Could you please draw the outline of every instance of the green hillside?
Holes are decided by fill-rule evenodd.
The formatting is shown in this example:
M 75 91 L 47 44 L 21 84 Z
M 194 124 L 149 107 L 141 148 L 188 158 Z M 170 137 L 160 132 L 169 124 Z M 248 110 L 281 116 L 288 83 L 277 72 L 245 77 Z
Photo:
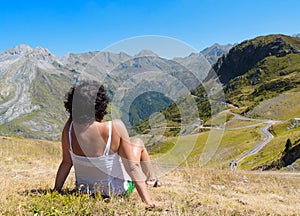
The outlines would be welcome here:
M 293 118 L 300 117 L 300 108 L 299 104 L 300 90 L 300 38 L 296 38 L 282 35 L 269 35 L 255 38 L 241 43 L 237 45 L 230 51 L 228 55 L 222 57 L 214 67 L 218 76 L 224 87 L 225 97 L 228 103 L 238 106 L 238 108 L 230 108 L 233 112 L 245 114 L 253 118 L 264 118 L 284 120 L 284 123 L 277 123 L 270 129 L 275 137 L 259 153 L 248 157 L 243 160 L 239 167 L 243 169 L 251 169 L 272 164 L 279 160 L 283 155 L 282 153 L 286 144 L 286 140 L 290 138 L 295 146 L 300 137 L 299 128 L 289 129 L 289 120 Z M 207 165 L 209 166 L 226 167 L 230 161 L 237 158 L 262 141 L 264 138 L 260 131 L 263 121 L 241 121 L 225 115 L 221 120 L 226 119 L 226 130 L 219 147 L 216 151 L 214 156 Z M 224 121 L 219 122 L 216 114 L 222 110 L 212 110 L 213 104 L 209 99 L 201 84 L 190 92 L 196 99 L 200 119 L 204 121 L 204 126 L 220 126 Z M 173 109 L 177 106 L 173 104 L 160 112 L 168 117 L 169 126 L 174 126 L 178 127 L 176 131 L 165 130 L 165 136 L 174 136 L 178 135 L 181 117 L 179 111 Z M 207 137 L 210 132 L 206 132 L 202 129 L 197 143 L 188 160 L 189 165 L 193 166 L 199 162 L 199 158 L 206 142 Z M 174 138 L 170 138 L 165 140 L 152 148 L 153 152 L 157 153 L 161 150 L 163 152 L 167 152 L 173 148 Z M 209 81 L 209 77 L 213 78 L 211 73 L 205 81 Z M 145 129 L 145 123 L 138 126 Z M 212 119 L 216 119 L 213 124 Z
M 247 40 L 235 46 L 231 49 L 227 55 L 222 56 L 218 61 L 213 67 L 213 68 L 219 79 L 223 84 L 227 84 L 231 80 L 246 73 L 255 67 L 257 63 L 268 57 L 273 56 L 280 58 L 292 54 L 299 54 L 300 46 L 300 38 L 277 34 L 272 34 L 274 35 L 260 36 L 250 40 Z M 214 76 L 214 73 L 210 72 L 206 80 Z
M 279 123 L 272 126 L 271 131 L 273 133 L 274 137 L 261 151 L 254 155 L 248 157 L 244 159 L 240 165 L 244 169 L 259 169 L 267 167 L 275 163 L 275 164 L 284 156 L 284 152 L 287 140 L 290 139 L 293 146 L 299 145 L 300 132 L 299 127 L 290 128 L 291 122 L 286 120 L 285 122 Z M 275 166 L 272 167 L 275 168 Z
M 269 35 L 267 36 L 262 36 L 242 42 L 231 49 L 228 54 L 221 57 L 213 67 L 215 73 L 210 72 L 204 84 L 197 87 L 190 92 L 194 96 L 198 107 L 199 117 L 202 121 L 206 121 L 212 116 L 223 110 L 220 106 L 216 106 L 212 103 L 217 100 L 209 100 L 213 96 L 208 97 L 203 85 L 209 86 L 210 81 L 216 75 L 224 86 L 225 100 L 229 103 L 240 107 L 234 112 L 247 113 L 252 110 L 264 101 L 278 96 L 282 94 L 287 94 L 292 95 L 294 91 L 294 97 L 297 93 L 300 82 L 300 38 L 298 38 L 282 35 Z M 175 104 L 171 104 L 168 108 L 161 111 L 167 118 L 170 123 L 169 126 L 179 126 L 181 116 L 179 112 L 175 110 Z M 280 110 L 284 113 L 290 113 L 289 117 L 295 117 L 299 112 L 293 110 L 299 108 L 288 106 L 283 108 L 275 102 L 274 106 L 278 105 Z M 145 122 L 138 126 L 140 132 L 144 132 L 147 127 Z M 278 108 L 274 107 L 270 112 L 274 112 Z M 167 133 L 167 135 L 176 135 L 176 132 L 172 133 Z M 211 86 L 208 90 L 212 89 L 216 86 Z M 263 113 L 260 117 L 266 117 Z
M 252 109 L 264 100 L 272 98 L 282 93 L 298 87 L 300 83 L 300 64 L 299 66 L 300 58 L 300 54 L 291 54 L 283 57 L 270 56 L 257 63 L 253 68 L 244 74 L 228 82 L 225 87 L 225 91 L 226 97 L 229 102 L 242 107 L 249 107 L 249 109 Z
M 251 111 L 247 113 L 247 115 L 256 118 L 264 118 L 280 120 L 288 120 L 300 116 L 300 89 L 299 87 L 283 93 L 277 96 L 270 99 L 265 100 L 262 102 Z
M 164 136 L 176 136 L 180 132 L 181 128 L 187 125 L 182 125 L 182 121 L 184 118 L 185 123 L 190 124 L 195 121 L 194 116 L 189 112 L 198 112 L 198 117 L 202 120 L 206 121 L 213 115 L 211 114 L 216 114 L 223 110 L 212 110 L 210 102 L 205 90 L 203 86 L 199 85 L 198 87 L 192 90 L 190 95 L 184 95 L 179 98 L 175 103 L 173 103 L 166 108 L 159 111 L 165 118 L 168 123 L 164 126 L 168 128 L 166 128 Z M 133 127 L 138 133 L 148 133 L 150 129 L 149 119 L 138 124 Z M 197 110 L 182 109 L 180 105 L 184 105 L 189 106 L 189 104 L 193 104 L 195 101 L 197 106 L 196 108 Z M 213 107 L 218 107 L 217 105 Z
M 138 96 L 133 102 L 130 106 L 129 113 L 129 120 L 131 124 L 131 125 L 135 125 L 142 121 L 146 120 L 150 116 L 155 113 L 158 112 L 164 108 L 169 106 L 172 102 L 172 100 L 166 97 L 161 93 L 150 91 L 151 92 L 146 92 Z
M 275 97 L 284 92 L 297 88 L 300 83 L 300 63 L 300 38 L 298 38 L 282 35 L 267 35 L 243 42 L 232 49 L 227 56 L 223 56 L 220 60 L 214 67 L 219 79 L 224 85 L 224 89 L 227 101 L 231 103 L 244 108 L 244 112 L 251 110 L 263 101 Z

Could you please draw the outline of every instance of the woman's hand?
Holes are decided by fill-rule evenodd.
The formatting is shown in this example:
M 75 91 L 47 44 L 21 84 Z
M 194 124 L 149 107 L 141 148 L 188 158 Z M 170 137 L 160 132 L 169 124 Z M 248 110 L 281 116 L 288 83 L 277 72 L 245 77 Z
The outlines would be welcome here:
M 151 202 L 147 203 L 146 209 L 156 208 L 163 207 L 164 207 L 164 202 L 158 201 L 149 201 Z

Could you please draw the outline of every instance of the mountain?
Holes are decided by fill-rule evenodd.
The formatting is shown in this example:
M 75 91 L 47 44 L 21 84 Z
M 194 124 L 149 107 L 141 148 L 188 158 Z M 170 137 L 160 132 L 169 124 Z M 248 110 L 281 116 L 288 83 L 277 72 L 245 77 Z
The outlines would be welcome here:
M 273 98 L 285 92 L 291 92 L 299 87 L 300 38 L 281 35 L 266 35 L 242 42 L 230 49 L 230 45 L 226 46 L 215 45 L 198 53 L 193 53 L 184 58 L 164 59 L 149 50 L 143 50 L 134 56 L 130 56 L 125 53 L 114 53 L 96 51 L 77 54 L 67 54 L 64 58 L 59 58 L 46 49 L 41 47 L 32 48 L 26 45 L 19 45 L 0 54 L 0 135 L 11 134 L 34 138 L 53 139 L 58 139 L 67 115 L 63 107 L 64 95 L 73 84 L 80 79 L 96 79 L 102 81 L 108 88 L 112 103 L 113 117 L 121 118 L 130 126 L 145 120 L 157 112 L 162 112 L 166 117 L 170 131 L 181 123 L 179 110 L 176 104 L 186 101 L 191 95 L 195 100 L 198 107 L 200 120 L 204 121 L 210 118 L 211 112 L 216 113 L 221 110 L 218 106 L 212 110 L 207 93 L 211 96 L 211 92 L 206 92 L 214 89 L 209 82 L 218 78 L 223 85 L 227 102 L 241 107 L 241 112 L 246 113 L 267 99 Z M 206 59 L 212 59 L 223 54 L 212 67 L 215 73 L 212 72 L 210 64 Z M 143 125 L 141 131 L 149 126 Z M 184 112 L 192 112 L 189 108 Z
M 241 107 L 246 107 L 245 111 L 247 111 L 258 105 L 262 101 L 274 97 L 284 92 L 298 87 L 300 82 L 299 73 L 300 69 L 298 65 L 300 60 L 300 38 L 283 35 L 270 35 L 257 37 L 251 40 L 247 40 L 237 45 L 230 50 L 228 54 L 221 57 L 213 67 L 213 71 L 210 71 L 205 81 L 212 79 L 218 78 L 224 86 L 225 95 L 227 100 L 231 103 Z
M 64 57 L 62 59 L 62 63 L 70 70 L 74 71 L 79 72 L 81 76 L 93 78 L 94 76 L 98 76 L 103 77 L 117 66 L 122 62 L 124 62 L 132 58 L 132 57 L 128 55 L 125 53 L 121 52 L 117 54 L 109 52 L 106 52 L 95 51 L 91 52 L 77 54 L 69 53 Z
M 219 80 L 223 86 L 226 102 L 237 106 L 241 108 L 236 110 L 236 112 L 247 113 L 255 107 L 268 99 L 274 98 L 281 95 L 286 98 L 286 95 L 292 95 L 299 94 L 300 86 L 300 78 L 299 74 L 300 70 L 299 64 L 300 60 L 300 38 L 292 37 L 284 35 L 267 35 L 244 41 L 230 49 L 229 53 L 222 56 L 218 60 L 212 67 L 202 84 L 190 91 L 190 95 L 194 96 L 197 103 L 199 116 L 202 121 L 208 120 L 212 115 L 222 111 L 222 106 L 213 104 L 218 102 L 218 93 L 210 83 L 213 81 Z M 175 104 L 171 105 L 162 111 L 168 118 L 169 125 L 180 127 L 180 121 L 178 121 L 180 114 Z M 282 110 L 290 116 L 297 117 L 295 111 L 299 111 L 293 106 L 285 106 L 285 109 L 277 107 L 277 110 L 271 110 L 278 114 L 278 109 Z M 147 127 L 147 121 L 137 127 L 140 132 L 145 132 Z M 271 107 L 283 106 L 288 100 L 274 104 Z M 264 112 L 264 116 L 258 116 L 266 118 L 267 112 Z M 214 100 L 208 101 L 209 97 L 212 99 L 213 94 Z M 258 117 L 256 112 L 251 115 Z M 178 133 L 171 133 L 172 136 Z M 193 57 L 198 55 L 192 54 Z M 192 58 L 190 56 L 185 59 Z M 290 93 L 285 95 L 282 93 Z M 221 105 L 223 101 L 219 101 Z M 270 107 L 270 103 L 266 103 Z
M 217 43 L 216 43 L 211 46 L 207 48 L 206 48 L 200 52 L 209 62 L 211 64 L 213 64 L 217 62 L 217 60 L 225 54 L 226 54 L 230 51 L 229 50 L 234 46 L 230 44 L 225 45 L 221 45 Z
M 147 56 L 158 57 L 158 55 L 152 51 L 150 50 L 145 49 L 143 50 L 142 50 L 138 53 L 135 55 L 133 56 L 136 57 L 143 57 Z
M 293 37 L 297 37 L 300 38 L 300 33 L 296 34 L 294 34 Z
M 249 151 L 255 151 L 263 142 L 268 143 L 255 154 L 247 157 L 238 164 L 239 169 L 261 169 L 300 170 L 300 139 L 299 126 L 300 108 L 299 104 L 300 86 L 300 38 L 277 34 L 258 37 L 238 44 L 231 49 L 228 54 L 223 55 L 213 67 L 215 74 L 211 70 L 203 83 L 190 91 L 190 95 L 195 99 L 200 120 L 204 121 L 204 126 L 214 126 L 207 134 L 211 135 L 220 122 L 224 129 L 221 143 L 213 157 L 220 158 L 218 166 L 223 163 L 223 167 L 227 169 L 229 162 Z M 163 130 L 164 135 L 172 138 L 166 138 L 153 147 L 154 151 L 165 154 L 173 151 L 178 144 L 173 141 L 182 135 L 190 134 L 184 138 L 193 136 L 194 132 L 197 133 L 197 137 L 200 142 L 194 146 L 195 153 L 191 153 L 199 166 L 199 149 L 202 148 L 204 142 L 199 137 L 204 136 L 206 127 L 197 127 L 202 123 L 190 124 L 196 130 L 190 130 L 182 124 L 183 115 L 179 110 L 177 105 L 182 100 L 187 99 L 189 95 L 180 97 L 177 101 L 161 111 L 157 118 L 165 115 L 165 121 L 158 125 L 159 130 Z M 208 100 L 209 92 L 202 86 L 210 86 L 209 90 L 215 87 L 209 83 L 219 79 L 224 87 L 227 110 L 231 104 L 237 105 L 230 111 L 241 113 L 254 118 L 255 122 L 253 125 L 246 125 L 252 118 L 243 118 L 247 121 L 243 122 L 230 115 L 223 117 L 227 122 L 217 120 L 214 125 L 209 123 L 228 111 L 223 113 L 218 110 L 213 110 L 215 106 L 211 105 L 214 100 Z M 151 126 L 151 118 L 137 125 L 136 129 L 141 133 L 150 133 L 153 137 L 157 132 Z M 268 130 L 273 134 L 270 143 L 263 133 L 266 121 L 271 126 Z M 205 145 L 212 146 L 215 141 Z M 181 142 L 179 146 L 184 146 L 185 142 Z M 267 119 L 280 120 L 275 122 Z M 241 150 L 242 146 L 249 149 Z M 252 147 L 246 147 L 250 142 Z M 237 149 L 236 156 L 232 156 Z M 232 129 L 229 125 L 235 125 Z M 220 114 L 214 116 L 215 112 Z M 259 123 L 264 120 L 264 124 Z
M 203 80 L 207 75 L 210 69 L 211 65 L 207 60 L 203 54 L 199 53 L 191 53 L 189 56 L 185 57 L 179 57 L 172 59 L 188 69 L 190 71 L 195 74 L 197 74 L 197 76 L 202 83 Z
M 213 68 L 221 82 L 224 84 L 228 83 L 230 80 L 234 78 L 244 74 L 256 65 L 256 64 L 269 56 L 283 57 L 289 54 L 299 53 L 299 40 L 298 38 L 282 35 L 269 35 L 267 36 L 261 36 L 251 40 L 247 40 L 239 44 L 231 49 L 228 55 L 222 56 L 213 67 Z M 212 73 L 208 75 L 209 79 L 212 75 Z
M 227 54 L 232 47 L 233 46 L 229 44 L 227 45 L 220 45 L 216 43 L 210 47 L 207 48 L 203 50 L 198 53 L 191 53 L 189 56 L 185 57 L 177 57 L 173 59 L 175 61 L 179 63 L 195 74 L 198 74 L 199 79 L 202 81 L 207 75 L 210 69 L 211 65 L 212 65 L 217 62 L 218 58 L 220 58 L 222 55 Z
M 62 127 L 67 116 L 63 106 L 64 95 L 73 84 L 81 79 L 94 79 L 102 81 L 107 87 L 112 101 L 112 110 L 123 115 L 112 116 L 122 118 L 130 125 L 146 118 L 169 105 L 182 95 L 187 93 L 201 82 L 197 73 L 193 73 L 184 66 L 175 61 L 162 58 L 149 50 L 143 50 L 134 56 L 130 56 L 125 53 L 113 53 L 96 51 L 76 54 L 70 53 L 60 59 L 48 50 L 41 47 L 32 48 L 24 44 L 11 48 L 0 54 L 0 128 L 0 135 L 17 135 L 25 137 L 55 140 L 59 139 Z M 143 112 L 146 106 L 148 112 Z
M 148 117 L 166 107 L 177 100 L 182 95 L 189 93 L 190 90 L 198 86 L 201 81 L 199 78 L 198 74 L 193 73 L 185 67 L 175 61 L 162 58 L 156 55 L 150 55 L 148 51 L 145 56 L 139 54 L 127 61 L 121 63 L 110 72 L 108 77 L 105 81 L 112 92 L 113 97 L 112 106 L 119 107 L 123 116 L 116 116 L 122 118 L 128 127 L 135 125 L 138 122 L 147 119 Z
M 47 49 L 40 47 L 32 48 L 24 44 L 11 48 L 0 54 L 0 111 L 1 115 L 0 120 L 0 135 L 6 135 L 10 134 L 33 138 L 55 140 L 59 139 L 62 128 L 67 116 L 63 106 L 64 95 L 75 82 L 79 79 L 102 79 L 111 70 L 121 62 L 128 60 L 130 56 L 124 53 L 117 54 L 106 52 L 91 52 L 79 54 L 67 54 L 64 58 L 59 58 L 54 55 Z
M 47 139 L 57 138 L 60 134 L 57 128 L 62 125 L 66 115 L 61 107 L 59 102 L 63 100 L 62 96 L 69 86 L 72 80 L 72 73 L 62 66 L 61 60 L 46 49 L 40 47 L 32 48 L 26 45 L 19 45 L 6 51 L 0 55 L 0 74 L 1 78 L 0 85 L 0 131 L 1 135 L 12 134 L 20 135 L 30 137 L 49 138 Z

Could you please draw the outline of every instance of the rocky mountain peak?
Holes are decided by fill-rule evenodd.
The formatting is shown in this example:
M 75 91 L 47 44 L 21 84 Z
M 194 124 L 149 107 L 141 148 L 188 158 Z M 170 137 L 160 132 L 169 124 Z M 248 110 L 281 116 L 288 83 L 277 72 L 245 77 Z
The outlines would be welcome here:
M 59 58 L 52 54 L 48 49 L 38 46 L 31 50 L 33 51 L 29 53 L 25 56 L 28 58 L 37 60 L 47 62 L 47 63 L 60 62 Z
M 32 52 L 33 50 L 30 46 L 23 44 L 19 44 L 21 45 L 18 45 L 12 48 L 6 50 L 5 53 L 5 54 L 14 55 L 19 55 L 24 56 Z
M 48 49 L 38 46 L 34 48 L 31 48 L 30 46 L 23 44 L 21 44 L 7 50 L 2 54 L 1 55 L 1 59 L 3 60 L 23 58 L 23 57 L 31 59 L 40 60 L 41 60 L 45 61 L 49 63 L 53 63 L 54 61 L 58 61 L 58 58 L 49 51 Z
M 201 54 L 199 53 L 197 53 L 193 52 L 187 57 L 197 57 Z
M 204 55 L 207 60 L 212 64 L 214 64 L 223 54 L 227 54 L 229 51 L 233 46 L 234 45 L 229 44 L 225 45 L 221 45 L 217 43 L 216 43 L 211 46 L 201 51 L 200 53 Z
M 37 47 L 33 49 L 33 52 L 39 55 L 49 56 L 53 55 L 48 49 L 38 46 Z
M 140 57 L 147 56 L 158 57 L 158 55 L 152 51 L 150 50 L 144 49 L 142 50 L 137 54 L 133 57 Z

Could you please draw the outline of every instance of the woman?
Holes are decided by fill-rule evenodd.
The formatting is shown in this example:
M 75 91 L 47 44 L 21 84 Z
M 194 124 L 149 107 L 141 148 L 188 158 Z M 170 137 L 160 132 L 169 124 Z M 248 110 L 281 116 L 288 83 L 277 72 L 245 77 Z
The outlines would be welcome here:
M 159 202 L 152 201 L 147 188 L 147 184 L 156 187 L 161 185 L 156 178 L 152 170 L 150 158 L 142 140 L 136 138 L 131 142 L 126 128 L 121 120 L 115 120 L 107 122 L 102 122 L 103 118 L 107 113 L 106 109 L 109 101 L 107 93 L 103 86 L 94 81 L 83 81 L 79 85 L 72 87 L 66 96 L 65 107 L 70 116 L 64 127 L 62 134 L 62 144 L 63 158 L 57 173 L 54 189 L 60 192 L 73 164 L 75 169 L 76 185 L 81 191 L 89 193 L 100 192 L 103 196 L 124 195 L 130 194 L 135 187 L 143 202 L 152 205 L 159 205 Z

